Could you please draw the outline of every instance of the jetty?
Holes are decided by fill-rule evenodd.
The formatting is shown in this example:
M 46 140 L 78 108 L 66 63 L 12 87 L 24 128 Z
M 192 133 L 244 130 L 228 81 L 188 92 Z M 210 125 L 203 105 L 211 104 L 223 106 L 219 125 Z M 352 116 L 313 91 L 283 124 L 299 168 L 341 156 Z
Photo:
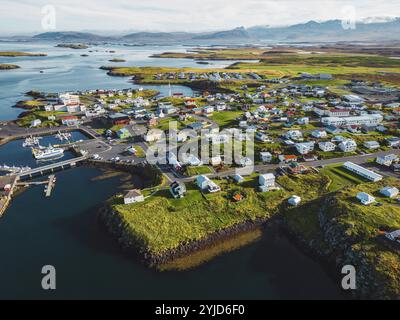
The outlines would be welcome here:
M 84 161 L 88 159 L 87 155 L 79 157 L 59 162 L 36 168 L 19 173 L 18 176 L 21 180 L 26 179 L 31 179 L 36 176 L 42 176 L 49 173 L 53 173 L 58 170 L 63 170 L 67 168 L 74 167 L 80 162 Z

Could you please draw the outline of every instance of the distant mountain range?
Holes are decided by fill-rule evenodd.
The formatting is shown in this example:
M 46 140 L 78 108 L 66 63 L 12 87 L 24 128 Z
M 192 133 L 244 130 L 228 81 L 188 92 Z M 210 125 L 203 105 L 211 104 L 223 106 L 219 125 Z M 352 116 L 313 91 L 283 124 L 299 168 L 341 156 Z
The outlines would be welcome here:
M 400 40 L 400 18 L 370 18 L 357 23 L 355 29 L 343 28 L 341 20 L 331 20 L 323 22 L 310 21 L 306 23 L 289 26 L 281 27 L 257 26 L 249 28 L 240 27 L 231 30 L 203 33 L 167 32 L 139 32 L 118 36 L 102 36 L 97 34 L 84 32 L 49 32 L 36 35 L 31 38 L 35 40 L 44 40 L 66 42 L 94 42 L 111 41 L 141 44 L 166 43 L 199 43 L 203 42 L 212 43 L 233 43 L 242 42 L 249 43 L 268 40 L 274 41 L 297 42 L 315 42 L 319 41 L 324 42 L 347 41 L 385 41 Z

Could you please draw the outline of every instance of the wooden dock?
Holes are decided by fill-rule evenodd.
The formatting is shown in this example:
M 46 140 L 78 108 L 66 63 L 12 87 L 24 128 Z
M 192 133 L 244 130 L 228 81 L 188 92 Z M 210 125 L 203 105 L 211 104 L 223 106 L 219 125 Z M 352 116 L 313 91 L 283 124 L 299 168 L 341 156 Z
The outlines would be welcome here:
M 55 175 L 53 174 L 54 175 L 50 175 L 49 178 L 47 186 L 45 189 L 45 195 L 46 197 L 50 197 L 51 195 L 51 193 L 54 187 L 55 187 L 55 183 L 56 179 L 55 180 Z

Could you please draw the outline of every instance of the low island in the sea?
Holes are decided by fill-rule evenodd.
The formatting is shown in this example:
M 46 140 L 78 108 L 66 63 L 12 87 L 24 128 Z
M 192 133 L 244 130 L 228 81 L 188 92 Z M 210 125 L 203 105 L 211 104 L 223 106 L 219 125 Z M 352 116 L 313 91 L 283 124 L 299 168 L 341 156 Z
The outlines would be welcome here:
M 61 43 L 63 44 L 59 44 L 55 47 L 66 48 L 68 48 L 77 50 L 84 49 L 88 49 L 89 47 L 88 45 L 80 43 Z
M 32 53 L 13 51 L 0 51 L 0 57 L 40 57 L 47 56 L 47 54 L 41 53 Z
M 19 69 L 20 67 L 20 66 L 12 64 L 0 64 L 0 70 L 8 70 Z
M 126 60 L 125 59 L 117 58 L 113 58 L 115 59 L 110 59 L 109 62 L 117 63 L 126 62 Z

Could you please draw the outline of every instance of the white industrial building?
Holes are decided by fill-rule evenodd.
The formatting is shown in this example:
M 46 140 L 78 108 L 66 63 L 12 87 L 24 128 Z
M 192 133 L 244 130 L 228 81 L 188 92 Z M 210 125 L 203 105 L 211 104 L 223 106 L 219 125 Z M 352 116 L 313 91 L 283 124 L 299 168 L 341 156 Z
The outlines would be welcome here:
M 321 119 L 322 124 L 329 126 L 335 126 L 337 127 L 341 126 L 362 125 L 376 125 L 380 124 L 383 120 L 383 116 L 379 114 L 372 114 L 368 115 L 349 117 L 326 117 Z
M 383 179 L 383 176 L 372 171 L 362 167 L 358 165 L 351 162 L 347 162 L 342 166 L 346 169 L 362 177 L 371 181 L 375 182 L 379 181 Z

